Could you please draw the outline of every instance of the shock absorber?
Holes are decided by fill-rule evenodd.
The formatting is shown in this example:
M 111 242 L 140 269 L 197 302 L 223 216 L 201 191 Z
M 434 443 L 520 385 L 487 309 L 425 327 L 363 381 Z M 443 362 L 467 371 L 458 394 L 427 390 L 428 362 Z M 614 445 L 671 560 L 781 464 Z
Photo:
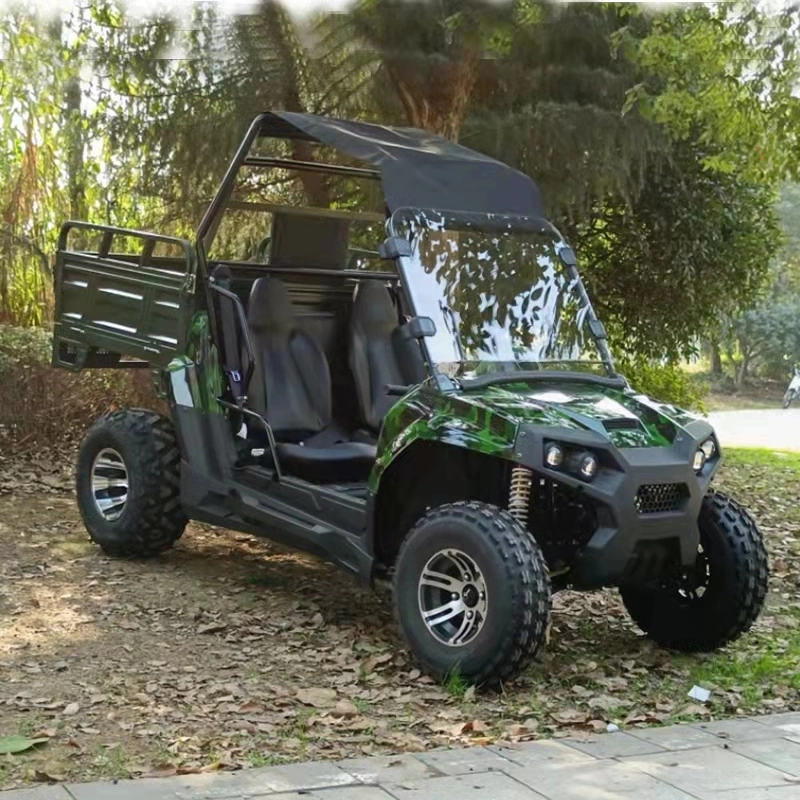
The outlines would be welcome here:
M 511 474 L 508 508 L 509 512 L 523 525 L 527 525 L 533 477 L 531 470 L 519 465 L 514 465 Z

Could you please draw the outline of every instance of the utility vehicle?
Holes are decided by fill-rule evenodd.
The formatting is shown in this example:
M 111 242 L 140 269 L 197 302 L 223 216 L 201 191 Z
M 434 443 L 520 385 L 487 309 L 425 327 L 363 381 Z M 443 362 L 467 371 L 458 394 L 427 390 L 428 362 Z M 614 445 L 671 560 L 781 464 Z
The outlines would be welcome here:
M 102 416 L 84 436 L 77 465 L 77 502 L 90 536 L 107 554 L 152 557 L 178 541 L 189 519 L 263 536 L 324 558 L 368 582 L 391 581 L 397 617 L 408 645 L 424 668 L 437 677 L 454 672 L 477 684 L 496 684 L 517 675 L 547 640 L 553 590 L 617 587 L 634 622 L 660 645 L 681 650 L 712 650 L 747 632 L 758 615 L 767 593 L 768 565 L 762 536 L 746 510 L 709 486 L 721 462 L 720 444 L 708 422 L 638 393 L 616 372 L 605 334 L 579 277 L 574 253 L 546 218 L 535 182 L 507 165 L 428 133 L 278 111 L 254 119 L 194 237 L 184 239 L 79 222 L 63 225 L 57 258 L 54 365 L 66 368 L 151 368 L 169 416 L 139 409 L 117 410 Z

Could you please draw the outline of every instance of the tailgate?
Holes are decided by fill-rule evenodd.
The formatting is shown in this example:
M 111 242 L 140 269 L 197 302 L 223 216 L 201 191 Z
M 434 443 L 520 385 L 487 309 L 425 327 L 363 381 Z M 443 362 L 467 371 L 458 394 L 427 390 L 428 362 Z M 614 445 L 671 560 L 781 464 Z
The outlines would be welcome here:
M 54 326 L 53 365 L 75 370 L 90 367 L 166 366 L 175 355 L 184 349 L 186 333 L 193 310 L 197 260 L 195 246 L 187 240 L 145 232 L 79 222 L 68 222 L 62 228 L 56 262 L 55 287 L 56 302 Z M 100 241 L 95 249 L 86 249 L 84 242 L 92 237 Z

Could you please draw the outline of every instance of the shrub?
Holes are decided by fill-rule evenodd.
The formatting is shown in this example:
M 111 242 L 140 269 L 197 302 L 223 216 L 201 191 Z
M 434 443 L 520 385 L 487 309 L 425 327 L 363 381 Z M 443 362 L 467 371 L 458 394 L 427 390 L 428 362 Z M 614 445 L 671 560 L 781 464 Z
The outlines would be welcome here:
M 4 449 L 28 449 L 45 446 L 58 446 L 75 441 L 95 418 L 113 406 L 134 406 L 155 407 L 159 402 L 152 390 L 150 372 L 146 370 L 88 370 L 76 373 L 50 367 L 52 339 L 51 331 L 41 328 L 19 328 L 0 325 L 0 434 Z
M 672 404 L 687 410 L 704 410 L 703 398 L 704 390 L 690 375 L 679 366 L 673 363 L 664 364 L 639 357 L 617 357 L 617 370 L 626 377 L 634 389 L 650 396 L 656 400 Z

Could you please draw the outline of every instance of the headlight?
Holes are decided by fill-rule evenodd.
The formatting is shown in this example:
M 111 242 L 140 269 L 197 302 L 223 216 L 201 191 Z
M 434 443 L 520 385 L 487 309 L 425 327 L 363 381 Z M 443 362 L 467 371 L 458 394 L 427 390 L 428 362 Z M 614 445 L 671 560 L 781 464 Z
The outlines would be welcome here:
M 708 439 L 701 445 L 701 449 L 705 456 L 705 459 L 708 460 L 712 459 L 716 454 L 716 446 L 713 439 Z
M 583 479 L 588 480 L 592 480 L 597 474 L 599 466 L 598 459 L 592 454 L 587 452 L 580 455 L 578 461 L 578 472 Z
M 698 449 L 695 454 L 693 462 L 693 467 L 696 473 L 701 472 L 704 467 L 706 463 L 706 454 L 704 449 Z
M 545 451 L 545 464 L 551 468 L 556 469 L 562 465 L 564 458 L 564 451 L 558 444 L 549 444 Z

